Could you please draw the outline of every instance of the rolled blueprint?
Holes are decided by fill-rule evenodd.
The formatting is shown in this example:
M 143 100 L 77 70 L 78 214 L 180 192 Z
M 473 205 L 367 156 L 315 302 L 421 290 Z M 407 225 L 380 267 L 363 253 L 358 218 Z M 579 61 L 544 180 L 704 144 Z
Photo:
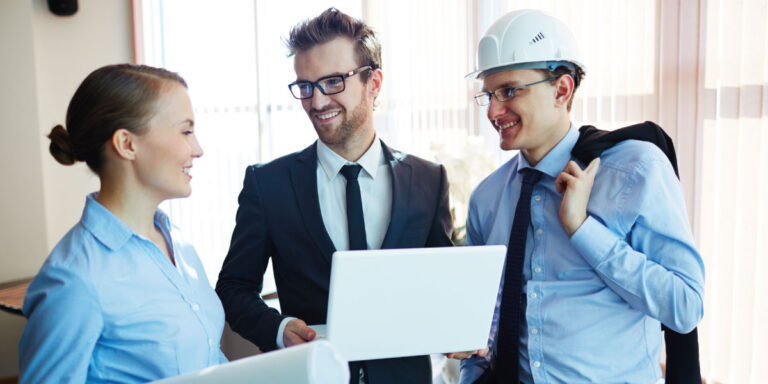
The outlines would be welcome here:
M 199 371 L 153 382 L 157 384 L 201 384 L 206 383 L 227 384 L 246 383 L 295 384 L 331 384 L 335 383 L 344 384 L 349 382 L 349 370 L 347 362 L 335 349 L 331 344 L 323 340 L 318 340 L 306 344 L 266 353 L 203 369 Z

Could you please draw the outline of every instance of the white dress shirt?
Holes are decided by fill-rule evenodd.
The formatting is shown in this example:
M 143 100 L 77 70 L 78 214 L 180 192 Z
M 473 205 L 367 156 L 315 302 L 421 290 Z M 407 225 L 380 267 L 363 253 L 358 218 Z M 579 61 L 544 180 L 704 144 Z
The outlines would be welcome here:
M 346 199 L 346 178 L 339 173 L 344 165 L 359 164 L 362 168 L 358 178 L 363 209 L 367 247 L 369 249 L 380 249 L 390 223 L 392 204 L 392 175 L 383 153 L 380 139 L 376 136 L 368 150 L 355 162 L 348 161 L 336 153 L 322 141 L 317 141 L 317 155 L 318 159 L 316 172 L 319 204 L 324 226 L 337 251 L 348 250 L 349 246 Z M 285 326 L 294 317 L 288 317 L 281 322 L 277 335 L 277 346 L 284 349 L 283 336 Z
M 392 192 L 392 184 L 390 171 L 383 154 L 380 140 L 376 137 L 370 147 L 356 163 L 350 162 L 334 152 L 325 144 L 318 140 L 317 145 L 318 164 L 317 169 L 317 182 L 319 203 L 324 225 L 337 251 L 349 249 L 349 243 L 346 200 L 346 179 L 339 173 L 343 166 L 351 164 L 359 164 L 363 168 L 358 177 L 360 188 L 368 249 L 377 249 L 381 247 L 391 218 Z

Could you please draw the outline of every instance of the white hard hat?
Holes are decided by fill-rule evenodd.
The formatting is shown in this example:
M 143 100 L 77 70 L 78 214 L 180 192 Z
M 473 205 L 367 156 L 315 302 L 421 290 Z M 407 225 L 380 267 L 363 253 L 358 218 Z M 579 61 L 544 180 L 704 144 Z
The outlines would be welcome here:
M 539 10 L 528 10 L 511 11 L 493 23 L 479 42 L 477 54 L 476 69 L 464 77 L 468 79 L 482 79 L 489 74 L 506 70 L 530 68 L 555 70 L 558 66 L 565 65 L 571 67 L 576 66 L 584 70 L 584 66 L 580 58 L 580 53 L 573 34 L 567 26 L 559 20 Z

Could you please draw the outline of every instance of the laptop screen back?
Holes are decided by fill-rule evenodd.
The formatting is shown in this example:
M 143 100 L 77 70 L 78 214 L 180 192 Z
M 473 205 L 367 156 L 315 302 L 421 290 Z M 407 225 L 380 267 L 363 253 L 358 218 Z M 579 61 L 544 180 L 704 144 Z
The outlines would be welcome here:
M 477 350 L 486 346 L 498 292 L 506 251 L 504 246 L 458 247 L 353 251 L 338 251 L 333 256 L 327 322 L 326 337 L 346 359 L 351 361 Z

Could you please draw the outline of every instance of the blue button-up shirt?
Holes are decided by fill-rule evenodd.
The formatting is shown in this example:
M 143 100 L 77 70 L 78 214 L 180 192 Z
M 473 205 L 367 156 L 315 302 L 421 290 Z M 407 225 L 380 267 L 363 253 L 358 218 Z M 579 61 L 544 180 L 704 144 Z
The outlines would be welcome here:
M 202 265 L 193 247 L 183 242 L 162 211 L 156 211 L 154 222 L 171 246 L 176 266 L 154 243 L 131 230 L 90 195 L 87 199 L 82 218 L 55 247 L 28 289 L 23 309 L 28 322 L 19 345 L 20 383 L 62 383 L 66 382 L 121 383 L 145 382 L 197 370 L 226 361 L 219 347 L 224 321 L 222 305 L 208 281 Z
M 531 225 L 528 230 L 523 272 L 524 276 L 522 301 L 525 311 L 520 331 L 520 380 L 525 383 L 655 383 L 660 377 L 661 323 L 678 332 L 687 333 L 695 327 L 703 315 L 704 266 L 691 234 L 682 189 L 667 158 L 654 144 L 633 140 L 622 142 L 603 152 L 587 208 L 588 218 L 570 239 L 560 223 L 558 211 L 562 196 L 556 191 L 554 180 L 572 158 L 570 153 L 579 135 L 573 125 L 567 134 L 534 168 L 544 173 L 541 180 L 534 188 L 531 201 Z M 522 181 L 521 169 L 532 167 L 519 153 L 485 179 L 471 195 L 467 225 L 469 245 L 497 244 L 507 245 Z M 488 359 L 473 357 L 462 362 L 462 382 L 469 382 L 488 368 Z M 489 344 L 493 349 L 499 310 L 498 299 Z

